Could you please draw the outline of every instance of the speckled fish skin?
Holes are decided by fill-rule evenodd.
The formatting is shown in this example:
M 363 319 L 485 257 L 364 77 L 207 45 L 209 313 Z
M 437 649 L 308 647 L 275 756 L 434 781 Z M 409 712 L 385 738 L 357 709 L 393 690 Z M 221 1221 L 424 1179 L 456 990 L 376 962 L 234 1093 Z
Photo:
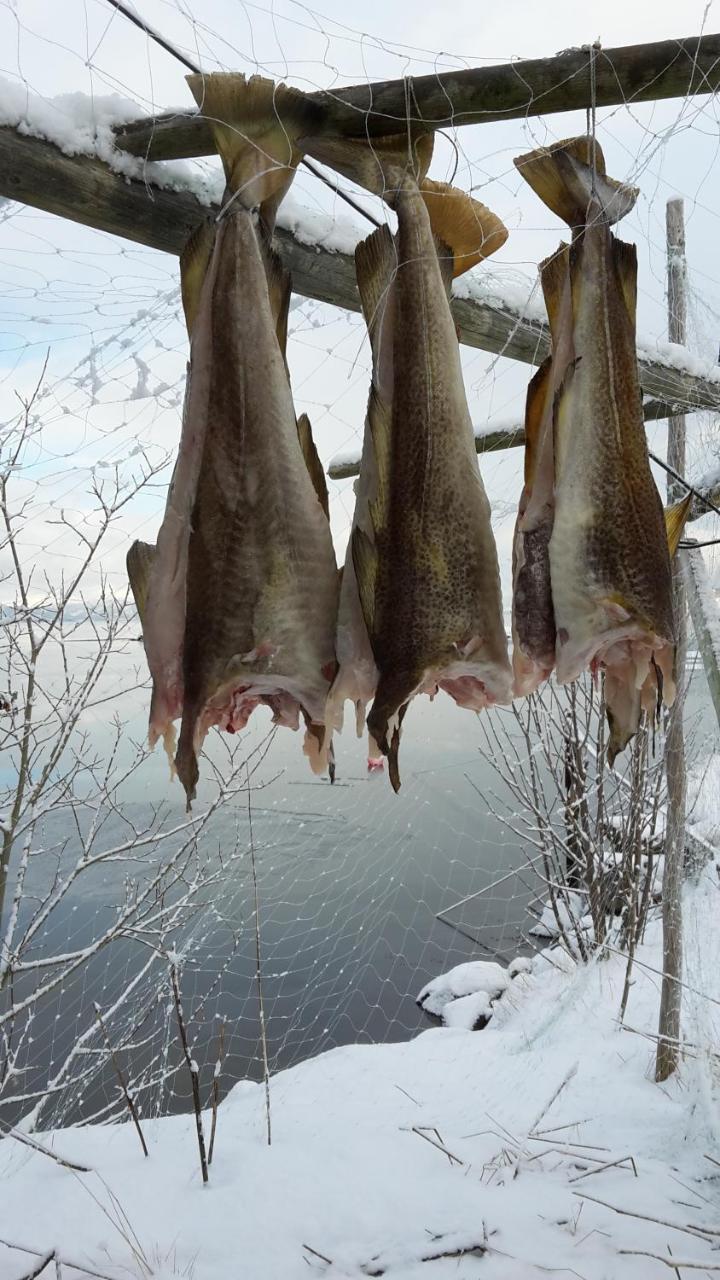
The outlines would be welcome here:
M 374 379 L 368 416 L 374 445 L 375 496 L 371 506 L 372 538 L 357 527 L 353 535 L 353 560 L 378 677 L 374 701 L 367 722 L 369 732 L 390 763 L 390 779 L 396 791 L 400 784 L 397 759 L 402 718 L 414 694 L 444 688 L 460 705 L 478 710 L 492 702 L 509 702 L 511 679 L 502 614 L 499 572 L 489 506 L 480 475 L 463 382 L 456 331 L 448 303 L 452 256 L 445 253 L 442 269 L 426 203 L 412 178 L 406 179 L 395 199 L 399 229 L 395 240 L 382 228 L 357 248 L 356 261 L 359 283 L 368 272 L 377 272 L 375 294 L 389 296 L 380 324 L 373 332 Z
M 661 500 L 652 476 L 647 451 L 635 347 L 635 318 L 637 263 L 635 248 L 615 238 L 608 225 L 631 206 L 636 193 L 606 179 L 601 152 L 595 182 L 589 165 L 582 162 L 582 143 L 589 153 L 589 140 L 575 140 L 529 158 L 546 183 L 546 202 L 577 228 L 569 250 L 573 358 L 556 399 L 554 423 L 555 475 L 555 512 L 549 551 L 553 603 L 557 630 L 556 670 L 559 682 L 573 681 L 587 666 L 605 668 L 611 762 L 637 729 L 642 708 L 652 711 L 660 693 L 668 706 L 674 697 L 673 670 L 674 637 L 670 556 Z
M 334 633 L 337 597 L 337 573 L 329 527 L 303 459 L 283 356 L 276 334 L 257 219 L 240 205 L 222 222 L 218 234 L 219 267 L 208 320 L 211 325 L 210 413 L 192 517 L 187 576 L 187 616 L 184 645 L 184 707 L 177 759 L 178 772 L 191 798 L 197 778 L 197 750 L 208 725 L 220 721 L 239 729 L 244 721 L 241 694 L 265 700 L 286 693 L 274 709 L 281 723 L 290 723 L 300 713 L 322 726 L 326 697 L 334 670 Z M 237 718 L 228 707 L 229 696 L 235 695 Z
M 187 77 L 196 101 L 209 117 L 228 183 L 223 216 L 192 234 L 181 259 L 182 297 L 192 345 L 181 444 L 151 570 L 144 625 L 146 651 L 153 678 L 150 739 L 162 735 L 169 755 L 174 747 L 174 718 L 183 714 L 175 765 L 191 805 L 198 778 L 198 754 L 209 726 L 216 724 L 234 733 L 260 703 L 272 708 L 274 724 L 306 727 L 304 749 L 315 772 L 325 769 L 331 749 L 324 727 L 326 696 L 335 671 L 334 641 L 337 601 L 337 570 L 327 516 L 327 493 L 306 417 L 296 421 L 284 352 L 291 280 L 269 245 L 277 207 L 291 183 L 300 155 L 296 140 L 314 121 L 314 108 L 298 91 L 259 77 L 217 73 Z

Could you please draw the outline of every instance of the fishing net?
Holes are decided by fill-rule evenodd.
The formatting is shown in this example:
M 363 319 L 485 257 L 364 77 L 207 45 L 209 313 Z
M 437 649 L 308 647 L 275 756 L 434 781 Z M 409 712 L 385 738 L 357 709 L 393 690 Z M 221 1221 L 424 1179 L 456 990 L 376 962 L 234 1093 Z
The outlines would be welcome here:
M 223 1086 L 262 1076 L 257 944 L 271 1072 L 338 1045 L 403 1039 L 432 1024 L 414 1001 L 427 979 L 471 957 L 509 961 L 546 943 L 531 933 L 542 888 L 527 827 L 476 718 L 441 699 L 411 708 L 404 733 L 401 794 L 394 796 L 384 774 L 367 775 L 365 749 L 348 726 L 339 742 L 336 786 L 308 775 L 294 736 L 270 731 L 261 711 L 230 756 L 227 742 L 211 744 L 198 811 L 204 814 L 222 775 L 233 791 L 191 840 L 178 783 L 168 783 L 166 762 L 141 750 L 148 695 L 137 621 L 126 599 L 125 552 L 135 538 L 154 541 L 178 438 L 187 356 L 176 258 L 7 200 L 0 208 L 2 307 L 0 391 L 4 465 L 12 452 L 19 395 L 29 399 L 27 441 L 8 481 L 16 550 L 30 590 L 24 614 L 7 537 L 0 544 L 0 583 L 9 700 L 21 704 L 28 677 L 21 632 L 28 609 L 45 625 L 56 593 L 82 568 L 108 492 L 125 494 L 73 597 L 64 600 L 64 638 L 43 653 L 42 698 L 59 703 L 69 667 L 81 675 L 113 617 L 122 617 L 100 681 L 76 729 L 97 765 L 77 807 L 61 797 L 31 825 L 30 869 L 14 899 L 25 849 L 20 839 L 13 848 L 2 922 L 17 943 L 74 863 L 100 809 L 104 816 L 90 849 L 107 855 L 71 882 L 33 933 L 2 1011 L 2 1056 L 16 1072 L 0 1073 L 0 1121 L 36 1112 L 41 1125 L 123 1113 L 114 1055 L 146 1114 L 187 1108 L 191 1083 L 182 1063 L 169 972 L 177 967 L 190 1040 L 207 1098 L 219 1053 Z M 690 342 L 701 372 L 716 359 L 720 282 L 713 273 L 718 216 L 710 195 L 717 172 L 715 98 L 688 99 L 599 111 L 597 125 L 612 176 L 641 186 L 642 195 L 621 233 L 638 244 L 641 282 L 638 325 L 645 352 L 666 358 L 664 200 L 684 193 L 688 209 Z M 240 4 L 228 26 L 219 5 L 147 0 L 144 16 L 186 55 L 212 69 L 255 71 L 312 88 L 487 64 L 366 36 L 307 6 Z M 142 112 L 188 101 L 181 66 L 99 0 L 73 0 L 49 14 L 29 2 L 0 13 L 11 87 L 46 99 L 58 93 L 122 94 Z M 555 247 L 560 234 L 515 172 L 513 156 L 586 128 L 580 113 L 449 130 L 437 143 L 433 175 L 470 190 L 503 218 L 512 233 L 505 248 L 478 272 L 480 299 L 512 316 L 507 332 L 535 333 L 541 305 L 535 264 Z M 364 322 L 357 313 L 295 296 L 291 308 L 288 352 L 296 410 L 308 412 L 323 463 L 350 471 L 360 451 L 370 368 Z M 463 367 L 473 422 L 510 438 L 522 423 L 529 366 L 507 357 L 464 346 Z M 308 172 L 300 169 L 292 190 L 292 218 L 298 238 L 352 243 L 372 227 Z M 510 546 L 522 471 L 521 449 L 485 453 L 481 460 L 509 604 Z M 717 446 L 714 414 L 689 417 L 688 475 L 713 468 Z M 339 560 L 343 559 L 354 503 L 352 475 L 330 480 L 332 528 Z M 714 732 L 697 692 L 693 710 L 704 755 Z M 92 107 L 69 100 L 58 108 L 70 122 L 92 117 Z M 15 765 L 1 774 L 0 808 L 13 804 Z M 665 422 L 648 425 L 651 448 L 665 454 Z M 115 917 L 141 899 L 130 930 L 113 931 Z M 211 183 L 217 162 L 189 162 L 189 171 Z M 378 200 L 352 193 L 377 219 L 392 217 Z M 507 728 L 524 757 L 511 712 L 494 712 Z M 716 533 L 712 514 L 696 526 L 707 539 Z M 132 851 L 128 823 L 148 838 Z M 141 896 L 154 874 L 159 880 L 147 902 Z M 97 780 L 112 754 L 110 782 Z M 247 794 L 244 760 L 254 769 Z

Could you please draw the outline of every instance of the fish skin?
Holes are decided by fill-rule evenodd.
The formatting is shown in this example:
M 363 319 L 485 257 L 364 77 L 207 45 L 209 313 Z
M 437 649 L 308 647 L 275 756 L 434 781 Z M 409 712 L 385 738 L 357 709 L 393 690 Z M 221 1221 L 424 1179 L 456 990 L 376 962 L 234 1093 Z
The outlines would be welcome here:
M 337 602 L 337 573 L 329 525 L 310 478 L 300 444 L 287 374 L 268 292 L 265 246 L 257 218 L 238 203 L 220 224 L 216 239 L 217 273 L 205 283 L 212 286 L 212 305 L 207 308 L 208 391 L 203 450 L 193 505 L 187 568 L 187 611 L 183 651 L 184 703 L 176 766 L 190 801 L 198 778 L 197 754 L 208 727 L 215 722 L 241 729 L 256 699 L 271 703 L 278 722 L 296 727 L 299 713 L 309 722 L 322 726 L 334 663 L 334 631 Z
M 367 424 L 373 452 L 373 497 L 367 503 L 371 531 L 364 529 L 364 512 L 352 535 L 352 554 L 370 645 L 378 673 L 377 688 L 366 726 L 388 761 L 393 789 L 400 788 L 397 758 L 402 720 L 413 695 L 443 688 L 460 704 L 477 710 L 491 702 L 509 702 L 511 679 L 502 614 L 499 572 L 488 501 L 481 480 L 463 382 L 456 331 L 447 300 L 453 259 L 445 250 L 442 269 L 426 203 L 412 178 L 397 189 L 398 234 L 394 242 L 386 228 L 375 233 L 355 251 L 359 283 L 371 248 L 385 249 L 377 289 L 386 299 L 378 323 L 371 326 L 374 368 Z
M 514 697 L 532 693 L 550 674 L 555 666 L 556 629 L 550 575 L 549 545 L 554 521 L 555 493 L 553 418 L 555 399 L 573 355 L 571 302 L 568 247 L 561 244 L 560 249 L 539 265 L 540 275 L 551 330 L 552 352 L 537 370 L 528 387 L 525 421 L 525 475 L 513 540 L 512 563 L 512 618 Z
M 668 706 L 674 698 L 673 666 L 674 638 L 670 557 L 662 504 L 652 476 L 647 450 L 635 346 L 635 314 L 637 263 L 635 248 L 612 235 L 609 225 L 635 196 L 611 183 L 612 208 L 607 212 L 602 202 L 602 184 L 594 188 L 591 171 L 574 156 L 572 193 L 584 192 L 585 208 L 568 211 L 567 189 L 556 202 L 576 228 L 569 252 L 573 359 L 565 372 L 554 407 L 555 509 L 549 552 L 553 604 L 557 631 L 556 672 L 559 683 L 571 682 L 587 667 L 605 670 L 605 694 L 610 726 L 609 757 L 611 763 L 636 731 L 642 710 L 653 712 L 660 694 Z M 563 164 L 555 170 L 552 152 L 538 152 L 547 193 L 563 186 Z

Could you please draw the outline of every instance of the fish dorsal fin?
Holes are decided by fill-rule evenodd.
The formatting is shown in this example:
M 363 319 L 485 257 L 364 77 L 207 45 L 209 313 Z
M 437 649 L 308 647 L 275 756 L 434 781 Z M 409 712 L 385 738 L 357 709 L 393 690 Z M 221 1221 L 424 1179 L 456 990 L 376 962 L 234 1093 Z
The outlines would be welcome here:
M 370 335 L 371 342 L 375 347 L 376 335 L 388 295 L 388 290 L 397 269 L 397 253 L 391 230 L 386 226 L 382 226 L 357 245 L 355 252 L 356 275 L 364 316 Z
M 131 546 L 126 557 L 126 566 L 129 581 L 139 618 L 142 626 L 147 600 L 151 570 L 155 559 L 156 551 L 156 545 L 136 540 Z
M 194 73 L 187 77 L 187 82 L 198 106 L 211 128 L 223 164 L 229 188 L 244 207 L 253 208 L 272 202 L 274 211 L 278 200 L 289 186 L 302 153 L 297 144 L 301 135 L 311 133 L 319 124 L 318 108 L 301 91 L 259 76 L 246 77 L 240 73 L 215 72 L 208 74 Z
M 534 478 L 540 446 L 541 431 L 547 416 L 549 392 L 551 388 L 552 356 L 548 356 L 538 368 L 529 383 L 526 397 L 524 478 L 526 487 L 531 488 Z
M 428 211 L 433 232 L 437 239 L 450 249 L 453 259 L 453 276 L 459 276 L 493 253 L 505 243 L 509 234 L 502 221 L 485 206 L 457 188 L 425 178 L 420 187 L 421 195 Z
M 612 256 L 627 311 L 634 331 L 636 324 L 637 287 L 637 251 L 635 245 L 618 239 L 612 236 Z
M 593 146 L 591 138 L 581 137 L 561 141 L 550 147 L 542 147 L 515 159 L 514 163 L 520 173 L 546 205 L 570 227 L 582 227 L 589 221 L 597 219 L 611 226 L 632 210 L 639 194 L 638 189 L 611 179 L 606 175 L 604 157 L 599 144 L 595 144 L 595 174 L 593 179 Z
M 327 165 L 346 178 L 376 195 L 380 196 L 392 207 L 398 190 L 409 176 L 419 185 L 425 178 L 433 152 L 433 133 L 427 133 L 414 137 L 405 133 L 374 139 L 359 138 L 349 139 L 324 137 L 302 140 L 302 145 L 307 154 Z
M 539 268 L 541 282 L 553 343 L 557 344 L 562 320 L 564 296 L 570 285 L 570 246 L 562 242 L 558 249 L 540 264 Z
M 366 532 L 356 525 L 351 534 L 351 552 L 363 616 L 369 635 L 373 635 L 375 608 L 375 591 L 377 576 L 378 561 L 376 547 Z
M 198 308 L 203 284 L 212 255 L 215 239 L 215 228 L 210 222 L 203 222 L 192 232 L 183 249 L 180 258 L 181 295 L 187 330 L 190 336 Z
M 689 492 L 685 497 L 665 510 L 664 514 L 669 553 L 671 558 L 675 555 L 683 530 L 691 509 L 694 495 Z
M 329 519 L 329 499 L 325 474 L 313 439 L 310 421 L 307 414 L 303 413 L 297 420 L 297 426 L 298 436 L 306 466 L 319 501 L 325 514 Z

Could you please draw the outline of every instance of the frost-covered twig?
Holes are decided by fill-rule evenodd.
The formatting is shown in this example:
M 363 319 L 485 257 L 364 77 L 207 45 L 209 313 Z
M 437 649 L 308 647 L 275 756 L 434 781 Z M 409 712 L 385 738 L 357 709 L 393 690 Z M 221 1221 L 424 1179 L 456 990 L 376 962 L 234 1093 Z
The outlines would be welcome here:
M 96 1016 L 100 1027 L 117 1076 L 122 1093 L 132 1120 L 137 1132 L 145 1158 L 149 1154 L 140 1123 L 139 1118 L 135 1104 L 129 1092 L 126 1081 L 110 1039 L 99 1005 L 96 1002 L 95 1007 Z
M 218 1051 L 213 1076 L 212 1103 L 212 1117 L 210 1138 L 208 1152 L 208 1166 L 212 1165 L 216 1132 L 219 1101 L 219 1083 L 224 1055 L 224 1042 L 225 1024 L 223 1019 L 220 1025 L 218 1040 Z

